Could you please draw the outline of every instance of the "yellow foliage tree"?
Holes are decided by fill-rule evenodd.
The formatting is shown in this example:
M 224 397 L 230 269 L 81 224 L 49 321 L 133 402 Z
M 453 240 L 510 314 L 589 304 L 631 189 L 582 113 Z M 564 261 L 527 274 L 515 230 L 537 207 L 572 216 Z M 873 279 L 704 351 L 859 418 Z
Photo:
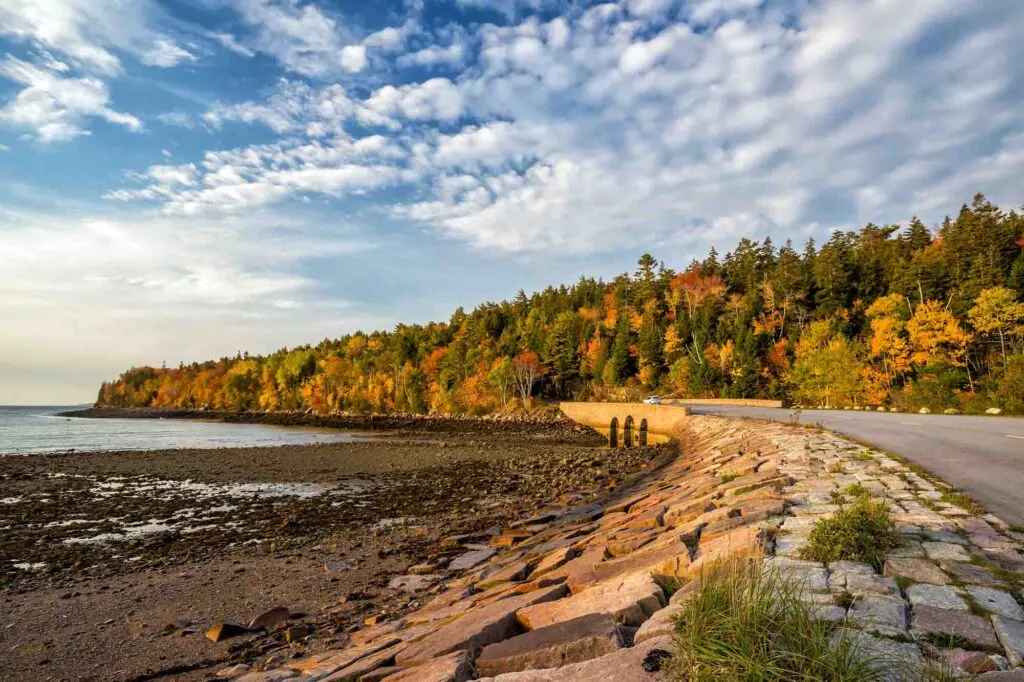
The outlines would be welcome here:
M 952 314 L 945 310 L 938 301 L 926 301 L 918 306 L 906 326 L 911 347 L 911 360 L 914 365 L 922 367 L 937 361 L 946 361 L 957 366 L 964 366 L 966 350 L 972 337 L 963 329 Z
M 980 334 L 997 338 L 1004 363 L 1007 357 L 1008 349 L 1013 350 L 1019 341 L 1024 338 L 1024 303 L 1018 302 L 1014 292 L 1004 287 L 994 287 L 981 291 L 968 315 L 971 324 Z

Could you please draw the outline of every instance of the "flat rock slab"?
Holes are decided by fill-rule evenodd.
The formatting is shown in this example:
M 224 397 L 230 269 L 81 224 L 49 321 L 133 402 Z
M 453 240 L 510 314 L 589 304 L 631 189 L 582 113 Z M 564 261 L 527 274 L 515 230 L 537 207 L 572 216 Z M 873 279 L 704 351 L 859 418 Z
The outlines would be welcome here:
M 531 631 L 485 647 L 475 663 L 479 675 L 490 675 L 527 670 L 559 667 L 596 658 L 622 648 L 624 643 L 614 620 L 607 614 L 592 614 Z
M 238 678 L 237 677 L 235 682 L 275 682 L 300 677 L 298 672 L 285 668 L 281 668 L 269 671 L 250 673 Z
M 897 597 L 873 595 L 859 597 L 855 600 L 849 611 L 849 617 L 853 625 L 873 633 L 888 637 L 897 637 L 906 635 L 906 605 L 904 601 Z
M 881 576 L 875 574 L 867 575 L 857 573 L 848 575 L 844 589 L 852 595 L 857 596 L 868 594 L 877 594 L 894 596 L 898 596 L 899 592 L 899 588 L 894 579 L 890 577 Z
M 397 645 L 363 658 L 323 678 L 323 682 L 353 682 L 364 679 L 364 676 L 392 663 L 395 655 L 402 645 Z
M 950 666 L 960 669 L 972 674 L 979 674 L 985 672 L 996 670 L 996 666 L 993 662 L 985 653 L 977 651 L 970 651 L 962 649 L 954 649 L 942 652 L 941 656 Z
M 997 636 L 1005 651 L 1012 665 L 1019 666 L 1024 665 L 1024 623 L 996 615 L 991 618 Z
M 686 571 L 689 576 L 696 576 L 706 567 L 716 562 L 741 557 L 753 557 L 762 555 L 767 541 L 767 534 L 764 529 L 753 526 L 747 526 L 699 544 L 695 560 Z
M 1005 587 L 1005 583 L 999 579 L 984 567 L 968 563 L 960 562 L 942 562 L 942 568 L 958 578 L 961 582 L 977 585 L 982 585 L 990 587 Z
M 672 618 L 682 611 L 685 605 L 681 600 L 657 611 L 646 621 L 640 627 L 634 635 L 634 644 L 639 644 L 648 640 L 672 635 L 675 625 Z
M 884 576 L 903 577 L 913 581 L 941 585 L 946 585 L 950 582 L 948 576 L 933 562 L 925 559 L 905 558 L 888 558 L 884 565 L 883 570 Z
M 957 610 L 942 609 L 926 606 L 915 606 L 913 614 L 913 632 L 917 637 L 931 635 L 940 639 L 944 636 L 958 636 L 979 647 L 997 649 L 999 644 L 992 626 L 987 619 Z
M 659 576 L 675 578 L 684 574 L 691 561 L 689 548 L 680 538 L 670 535 L 650 543 L 631 553 L 594 565 L 594 571 L 598 579 L 604 581 L 621 575 L 643 571 Z
M 523 580 L 530 573 L 530 565 L 525 561 L 519 560 L 508 563 L 504 566 L 498 566 L 495 570 L 490 572 L 486 571 L 482 574 L 481 578 L 476 584 L 476 588 L 480 590 L 485 590 L 491 587 L 504 583 L 509 583 Z
M 385 637 L 379 642 L 342 651 L 317 654 L 307 659 L 288 664 L 298 675 L 299 671 L 306 676 L 315 679 L 321 679 L 346 668 L 364 659 L 375 655 L 400 643 L 400 639 L 393 637 Z M 394 655 L 395 651 L 391 651 L 390 656 Z
M 386 682 L 466 682 L 476 677 L 470 658 L 469 651 L 457 651 L 444 656 L 430 660 L 418 666 L 388 676 L 382 679 Z
M 871 636 L 865 633 L 852 630 L 841 630 L 834 635 L 833 641 L 838 642 L 844 635 L 854 648 L 855 656 L 866 658 L 870 665 L 881 677 L 884 682 L 905 682 L 915 678 L 908 676 L 907 671 L 911 671 L 924 665 L 924 658 L 917 646 L 910 643 L 903 643 Z
M 605 560 L 606 553 L 604 548 L 592 548 L 586 550 L 579 556 L 574 558 L 563 565 L 545 573 L 546 578 L 559 579 L 563 578 L 570 591 L 575 594 L 586 589 L 599 580 L 595 570 L 596 566 Z
M 978 603 L 981 607 L 994 614 L 1016 621 L 1024 621 L 1024 609 L 1013 597 L 1010 593 L 1004 591 L 982 586 L 968 585 L 966 590 Z
M 792 583 L 803 590 L 811 592 L 828 592 L 828 573 L 823 564 L 816 562 L 781 557 L 765 558 L 764 565 L 766 571 L 777 574 L 781 579 Z
M 637 573 L 597 584 L 569 598 L 556 601 L 547 601 L 519 609 L 516 615 L 520 624 L 527 629 L 537 629 L 590 614 L 608 613 L 619 623 L 635 627 L 640 625 L 655 612 L 665 605 L 664 593 L 647 573 Z
M 498 600 L 490 604 L 469 610 L 460 618 L 443 626 L 421 640 L 412 644 L 396 656 L 396 664 L 405 667 L 413 666 L 458 650 L 482 647 L 515 636 L 518 632 L 516 625 L 516 612 L 520 609 L 566 596 L 567 588 L 563 585 L 557 585 Z
M 906 590 L 907 597 L 913 607 L 928 606 L 943 609 L 969 611 L 969 606 L 956 589 L 952 587 L 927 584 L 910 585 Z
M 973 682 L 1024 682 L 1024 670 L 1018 669 L 1017 670 L 1001 671 L 997 671 L 985 673 L 975 678 Z
M 966 551 L 962 545 L 942 542 L 923 542 L 922 544 L 925 552 L 928 558 L 937 561 L 953 561 L 970 562 L 970 556 Z
M 661 682 L 670 678 L 663 672 L 646 672 L 643 667 L 643 661 L 652 650 L 658 649 L 671 652 L 673 647 L 671 638 L 665 637 L 650 640 L 631 648 L 626 648 L 586 662 L 572 664 L 559 668 L 508 673 L 488 678 L 481 678 L 481 682 L 579 682 L 583 681 L 604 682 Z
M 441 576 L 430 574 L 410 574 L 406 575 L 393 577 L 389 582 L 388 587 L 393 589 L 412 592 L 426 589 L 432 586 Z
M 571 546 L 565 546 L 551 551 L 542 558 L 533 569 L 532 576 L 537 577 L 545 574 L 560 567 L 575 557 L 575 552 Z
M 450 563 L 448 568 L 453 571 L 470 569 L 490 559 L 497 552 L 494 549 L 486 548 L 469 551 L 457 557 Z

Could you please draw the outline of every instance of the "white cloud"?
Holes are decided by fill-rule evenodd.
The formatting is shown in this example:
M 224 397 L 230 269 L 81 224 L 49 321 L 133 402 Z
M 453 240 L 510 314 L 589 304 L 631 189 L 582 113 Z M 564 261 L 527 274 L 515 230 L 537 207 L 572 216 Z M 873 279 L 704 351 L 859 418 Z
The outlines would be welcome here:
M 368 36 L 362 41 L 364 46 L 384 52 L 391 52 L 396 50 L 403 46 L 408 36 L 415 28 L 411 23 L 400 27 L 387 27 L 375 32 Z
M 340 54 L 346 43 L 355 42 L 350 35 L 343 35 L 343 29 L 335 20 L 315 4 L 300 4 L 295 0 L 234 0 L 234 4 L 241 17 L 255 32 L 250 44 L 254 48 L 274 57 L 288 70 L 310 77 L 324 77 L 335 74 L 341 70 L 356 71 L 352 66 L 357 58 L 350 52 L 345 65 Z
M 340 54 L 341 64 L 344 69 L 352 73 L 357 73 L 362 71 L 367 65 L 366 47 L 362 45 L 349 45 L 342 48 Z
M 140 54 L 140 61 L 147 65 L 167 68 L 172 67 L 183 61 L 196 61 L 196 57 L 167 38 L 158 38 L 151 48 Z
M 424 221 L 474 244 L 504 250 L 557 249 L 580 252 L 610 249 L 610 242 L 642 227 L 649 242 L 686 248 L 748 229 L 752 236 L 793 233 L 806 227 L 893 219 L 937 204 L 927 189 L 948 176 L 964 177 L 964 160 L 1023 136 L 1017 92 L 1024 86 L 1014 66 L 1024 55 L 1013 36 L 1024 27 L 1024 11 L 971 12 L 955 0 L 909 0 L 898 7 L 881 0 L 838 0 L 783 8 L 754 0 L 704 0 L 684 3 L 637 0 L 596 6 L 543 22 L 536 17 L 477 27 L 432 28 L 433 39 L 396 58 L 399 66 L 447 64 L 455 74 L 404 84 L 373 58 L 374 50 L 397 45 L 397 37 L 382 30 L 361 43 L 312 5 L 245 0 L 246 7 L 282 13 L 293 30 L 289 45 L 327 45 L 296 50 L 310 58 L 305 72 L 320 77 L 339 71 L 345 45 L 365 48 L 350 66 L 386 83 L 364 96 L 361 88 L 282 81 L 266 99 L 215 106 L 204 118 L 213 127 L 232 121 L 264 124 L 285 138 L 278 143 L 209 153 L 197 170 L 195 186 L 168 187 L 159 183 L 120 193 L 162 202 L 166 211 L 193 214 L 263 207 L 292 196 L 342 196 L 404 185 L 417 199 L 390 207 L 395 216 Z M 518 17 L 528 6 L 474 1 L 473 6 L 512 9 L 507 16 Z M 1004 179 L 985 189 L 1012 195 L 1012 182 Z M 999 168 L 1012 168 L 1018 157 L 1011 152 L 999 157 Z M 673 16 L 688 17 L 702 25 L 696 31 Z
M 210 32 L 208 35 L 225 48 L 235 53 L 248 58 L 254 57 L 256 53 L 251 49 L 240 43 L 235 36 L 229 33 Z
M 25 129 L 40 141 L 45 143 L 66 141 L 88 133 L 83 124 L 88 117 L 98 117 L 134 131 L 142 130 L 142 122 L 132 115 L 116 111 L 108 106 L 109 92 L 104 82 L 94 78 L 64 78 L 52 72 L 9 56 L 0 66 L 0 75 L 25 86 L 0 112 L 0 121 Z
M 169 365 L 232 354 L 241 349 L 262 353 L 337 333 L 338 326 L 374 328 L 382 321 L 358 317 L 343 300 L 328 300 L 320 284 L 303 272 L 306 261 L 327 256 L 339 261 L 365 253 L 373 244 L 299 218 L 268 215 L 190 219 L 186 230 L 178 219 L 142 214 L 119 215 L 14 213 L 0 208 L 0 251 L 7 256 L 0 278 L 0 357 L 16 360 L 14 368 L 0 364 L 0 401 L 22 403 L 82 402 L 92 399 L 101 380 L 113 378 L 131 364 Z M 69 342 L 68 329 L 75 329 Z
M 426 67 L 440 65 L 460 65 L 466 57 L 466 49 L 464 44 L 458 41 L 444 47 L 433 45 L 400 57 L 397 61 L 398 65 L 404 67 L 415 65 Z
M 404 85 L 397 88 L 389 85 L 375 91 L 364 103 L 367 109 L 386 117 L 401 115 L 409 119 L 428 120 L 426 119 L 452 120 L 457 119 L 463 111 L 463 99 L 461 90 L 449 80 L 444 78 L 434 78 L 422 83 Z
M 104 75 L 112 75 L 121 71 L 121 62 L 115 51 L 126 52 L 150 65 L 167 67 L 195 58 L 171 38 L 153 27 L 163 14 L 159 4 L 151 0 L 133 0 L 127 3 L 116 0 L 5 0 L 0 6 L 0 34 L 29 41 L 51 51 L 63 54 L 77 65 Z
M 195 123 L 192 117 L 188 113 L 177 111 L 160 113 L 156 116 L 157 120 L 166 125 L 183 128 L 190 129 L 195 127 Z

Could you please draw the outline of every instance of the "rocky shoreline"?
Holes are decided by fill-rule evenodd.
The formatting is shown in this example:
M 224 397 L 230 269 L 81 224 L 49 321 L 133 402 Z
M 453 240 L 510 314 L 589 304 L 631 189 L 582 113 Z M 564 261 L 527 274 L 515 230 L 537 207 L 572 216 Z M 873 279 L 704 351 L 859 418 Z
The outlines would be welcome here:
M 81 418 L 162 419 L 189 419 L 297 427 L 295 426 L 368 431 L 385 431 L 398 433 L 461 434 L 502 435 L 519 438 L 542 438 L 548 441 L 560 437 L 575 443 L 589 435 L 591 443 L 598 444 L 593 431 L 570 420 L 555 409 L 526 413 L 499 413 L 479 416 L 463 415 L 430 415 L 393 413 L 380 415 L 349 413 L 323 414 L 299 411 L 264 411 L 194 410 L 155 408 L 118 408 L 101 406 L 61 413 L 57 416 Z
M 408 577 L 421 576 L 405 612 L 368 617 L 340 647 L 292 660 L 276 656 L 220 670 L 218 676 L 243 682 L 298 680 L 424 681 L 563 682 L 594 679 L 639 682 L 670 679 L 664 665 L 673 656 L 673 618 L 700 589 L 702 572 L 730 559 L 763 562 L 765 569 L 801 586 L 799 595 L 816 618 L 843 632 L 882 680 L 967 679 L 1010 682 L 1024 678 L 1024 535 L 992 515 L 979 515 L 950 488 L 881 453 L 827 433 L 791 425 L 689 416 L 680 427 L 683 456 L 587 505 L 572 500 L 508 524 L 483 544 L 476 538 L 461 539 L 462 551 L 454 560 L 426 567 L 410 566 Z M 816 562 L 800 558 L 814 523 L 838 512 L 847 495 L 864 495 L 885 505 L 902 542 L 878 566 L 854 561 Z
M 414 564 L 438 565 L 455 557 L 461 545 L 445 538 L 488 540 L 490 532 L 547 505 L 595 499 L 674 456 L 672 445 L 611 451 L 590 429 L 555 427 L 523 439 L 513 432 L 458 434 L 420 430 L 414 438 L 304 446 L 39 455 L 0 458 L 0 535 L 0 603 L 5 614 L 0 629 L 0 678 L 82 680 L 209 679 L 213 667 L 323 649 L 346 642 L 348 630 L 375 614 L 384 621 L 416 604 L 411 585 L 390 583 Z M 205 639 L 202 633 L 219 618 L 244 624 L 271 607 L 287 607 L 290 618 L 283 627 L 237 637 L 220 646 Z

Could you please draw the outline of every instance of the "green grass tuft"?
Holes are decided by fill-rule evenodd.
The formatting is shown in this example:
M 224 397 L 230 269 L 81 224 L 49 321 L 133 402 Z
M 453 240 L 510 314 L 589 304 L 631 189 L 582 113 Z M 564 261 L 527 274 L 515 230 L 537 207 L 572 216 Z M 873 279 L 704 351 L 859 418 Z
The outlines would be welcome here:
M 962 508 L 971 513 L 971 514 L 980 515 L 985 513 L 984 508 L 979 505 L 975 500 L 968 495 L 954 489 L 950 489 L 943 492 L 941 496 L 942 501 Z
M 965 637 L 959 634 L 955 633 L 942 634 L 938 633 L 928 633 L 925 638 L 926 641 L 940 649 L 947 649 L 960 648 L 969 649 L 973 648 L 969 640 Z
M 820 519 L 812 527 L 807 544 L 801 551 L 802 558 L 825 562 L 844 560 L 861 561 L 880 567 L 886 553 L 902 545 L 902 540 L 891 519 L 885 503 L 871 501 L 865 497 L 860 497 L 851 504 L 840 509 L 832 517 Z
M 688 682 L 735 682 L 780 680 L 866 682 L 880 679 L 880 660 L 864 654 L 843 634 L 837 634 L 834 625 L 814 619 L 812 608 L 800 600 L 800 586 L 781 579 L 778 573 L 765 571 L 759 562 L 734 562 L 715 566 L 701 576 L 701 591 L 687 602 L 675 620 L 674 644 L 676 652 L 665 667 L 673 679 Z
M 814 605 L 803 601 L 803 584 L 783 578 L 777 571 L 767 571 L 761 561 L 715 563 L 700 575 L 701 588 L 684 604 L 681 612 L 674 618 L 673 654 L 662 669 L 671 679 L 680 682 L 877 682 L 897 679 L 903 682 L 947 682 L 954 679 L 948 669 L 931 662 L 924 664 L 894 658 L 871 648 L 871 643 L 857 632 L 814 618 Z
M 857 484 L 852 484 L 843 489 L 843 493 L 856 499 L 870 497 L 870 492 L 861 483 L 855 483 Z
M 905 576 L 895 576 L 894 581 L 903 592 L 910 586 L 915 583 L 909 578 Z
M 729 474 L 724 474 L 718 477 L 721 484 L 725 484 L 742 477 L 742 474 L 734 473 Z

